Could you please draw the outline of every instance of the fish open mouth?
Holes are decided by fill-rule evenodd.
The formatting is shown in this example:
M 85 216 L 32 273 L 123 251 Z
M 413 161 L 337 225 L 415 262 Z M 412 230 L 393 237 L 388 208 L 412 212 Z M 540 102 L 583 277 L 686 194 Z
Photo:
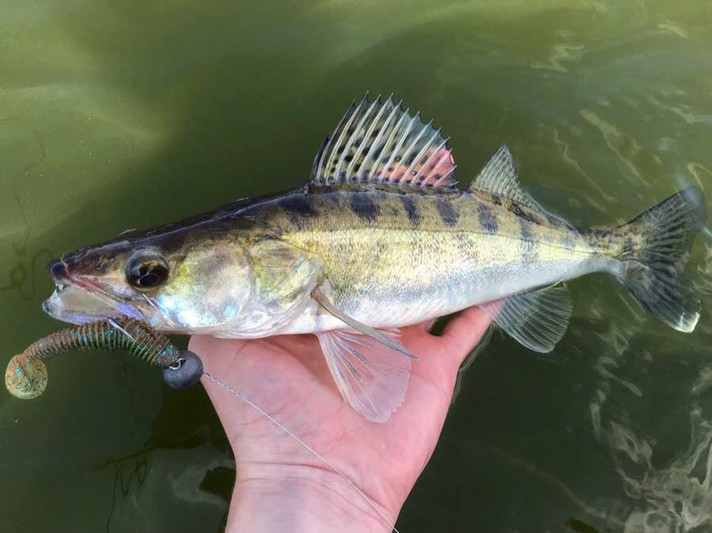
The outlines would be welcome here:
M 49 315 L 56 319 L 74 324 L 79 324 L 109 318 L 128 316 L 134 318 L 143 319 L 143 314 L 133 305 L 110 298 L 103 294 L 90 291 L 77 285 L 63 283 L 58 285 L 54 292 L 42 305 L 43 310 Z
M 97 285 L 88 281 L 75 279 L 70 276 L 65 265 L 62 261 L 53 261 L 49 266 L 49 270 L 55 283 L 55 290 L 51 296 L 43 302 L 42 307 L 44 312 L 56 319 L 74 324 L 79 324 L 109 318 L 115 318 L 126 316 L 143 320 L 143 315 L 136 307 L 113 296 Z

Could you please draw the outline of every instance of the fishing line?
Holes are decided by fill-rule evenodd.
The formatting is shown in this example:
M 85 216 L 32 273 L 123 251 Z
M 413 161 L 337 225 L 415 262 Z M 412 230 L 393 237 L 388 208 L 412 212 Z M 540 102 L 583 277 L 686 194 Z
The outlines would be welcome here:
M 394 533 L 400 533 L 393 523 L 384 514 L 341 470 L 311 447 L 294 433 L 246 397 L 218 378 L 206 371 L 202 373 L 212 381 L 254 409 L 278 428 L 286 433 L 331 469 L 352 487 L 363 499 L 382 519 L 391 529 Z

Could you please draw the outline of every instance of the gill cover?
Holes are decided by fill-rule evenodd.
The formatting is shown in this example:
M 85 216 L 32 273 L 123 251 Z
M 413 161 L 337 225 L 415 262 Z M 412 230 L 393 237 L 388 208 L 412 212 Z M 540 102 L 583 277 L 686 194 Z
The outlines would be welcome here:
M 310 296 L 321 274 L 321 264 L 316 256 L 309 251 L 298 248 L 278 239 L 269 238 L 249 245 L 249 252 L 252 271 L 252 296 L 235 324 L 237 330 L 241 337 L 259 337 L 272 334 L 285 326 L 301 312 L 311 300 Z
M 213 246 L 208 241 L 202 246 L 191 249 L 185 257 L 176 263 L 166 283 L 153 295 L 148 294 L 144 297 L 160 310 L 169 327 L 185 329 L 206 328 L 222 325 L 235 319 L 251 295 L 252 287 L 250 267 L 248 258 L 243 248 L 237 242 L 231 245 Z

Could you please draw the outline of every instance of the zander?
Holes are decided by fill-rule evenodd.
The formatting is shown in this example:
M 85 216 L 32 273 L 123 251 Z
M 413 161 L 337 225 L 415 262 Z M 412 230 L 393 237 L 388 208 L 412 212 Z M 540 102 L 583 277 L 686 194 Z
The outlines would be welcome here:
M 684 270 L 692 243 L 706 219 L 702 191 L 694 187 L 681 191 L 622 226 L 606 230 L 577 228 L 545 212 L 520 186 L 510 151 L 504 146 L 493 156 L 466 190 L 456 188 L 454 160 L 441 133 L 389 99 L 364 100 L 352 105 L 318 152 L 308 185 L 291 192 L 245 200 L 175 223 L 148 230 L 126 232 L 114 240 L 70 253 L 49 265 L 57 290 L 43 305 L 47 313 L 65 322 L 80 323 L 124 316 L 144 320 L 159 331 L 233 338 L 254 338 L 281 334 L 316 333 L 333 377 L 346 402 L 371 421 L 386 421 L 404 400 L 413 356 L 398 341 L 397 329 L 479 304 L 505 332 L 527 347 L 538 352 L 550 352 L 565 333 L 572 310 L 569 294 L 560 282 L 593 272 L 608 272 L 621 281 L 644 307 L 677 331 L 692 332 L 699 318 L 700 303 Z

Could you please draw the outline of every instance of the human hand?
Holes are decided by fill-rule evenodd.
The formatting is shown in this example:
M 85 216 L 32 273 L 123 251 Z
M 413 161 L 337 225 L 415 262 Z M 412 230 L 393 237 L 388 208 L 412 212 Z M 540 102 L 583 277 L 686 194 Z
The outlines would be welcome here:
M 367 421 L 342 400 L 325 363 L 315 335 L 278 336 L 252 340 L 228 340 L 197 336 L 191 339 L 189 348 L 201 357 L 206 371 L 223 381 L 268 413 L 332 463 L 393 523 L 410 491 L 434 451 L 450 404 L 459 367 L 464 359 L 481 338 L 490 323 L 488 316 L 478 308 L 469 308 L 454 318 L 439 337 L 429 334 L 431 323 L 402 328 L 399 341 L 420 359 L 411 364 L 411 376 L 404 403 L 386 423 L 380 424 Z M 292 438 L 221 386 L 204 376 L 202 380 L 221 420 L 236 457 L 237 479 L 226 532 L 307 531 L 313 533 L 324 531 L 391 531 L 381 516 L 344 480 Z

